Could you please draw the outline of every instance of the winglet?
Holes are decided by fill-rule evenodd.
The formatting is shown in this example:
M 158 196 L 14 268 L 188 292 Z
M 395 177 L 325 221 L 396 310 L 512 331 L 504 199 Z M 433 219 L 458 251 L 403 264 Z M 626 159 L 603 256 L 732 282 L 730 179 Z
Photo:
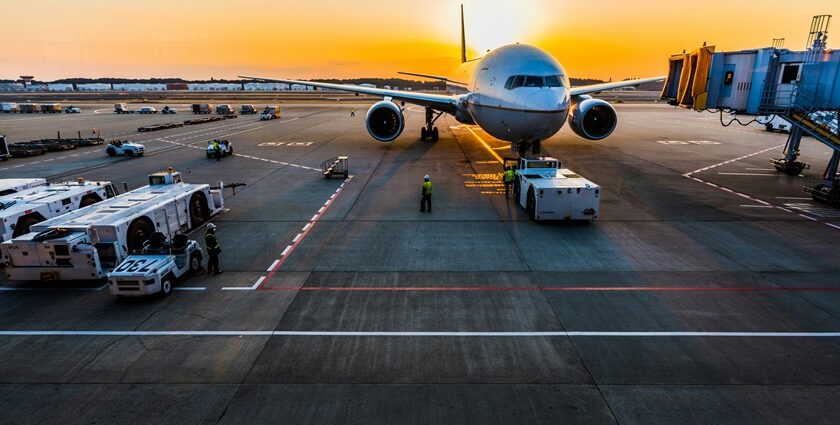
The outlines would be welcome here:
M 464 11 L 463 4 L 461 4 L 461 62 L 463 63 L 467 62 L 466 49 L 465 40 L 464 17 Z

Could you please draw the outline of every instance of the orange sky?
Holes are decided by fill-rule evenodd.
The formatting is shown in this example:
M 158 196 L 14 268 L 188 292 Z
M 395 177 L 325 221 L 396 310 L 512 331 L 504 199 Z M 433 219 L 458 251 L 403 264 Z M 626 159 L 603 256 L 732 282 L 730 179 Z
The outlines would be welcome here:
M 468 46 L 472 56 L 505 43 L 520 42 L 540 46 L 556 56 L 572 77 L 612 79 L 663 75 L 668 55 L 697 47 L 704 41 L 726 50 L 768 46 L 774 37 L 786 37 L 788 48 L 803 49 L 812 14 L 832 14 L 840 21 L 840 2 L 833 0 L 798 0 L 795 7 L 788 1 L 775 0 L 753 1 L 709 0 L 693 3 L 670 0 L 627 1 L 495 0 L 350 0 L 267 1 L 177 0 L 112 1 L 108 0 L 36 0 L 24 1 L 0 0 L 0 40 L 0 79 L 29 74 L 43 80 L 80 76 L 227 78 L 245 74 L 294 78 L 395 76 L 397 70 L 446 75 L 458 61 L 458 4 L 465 3 Z M 830 36 L 829 46 L 838 46 Z

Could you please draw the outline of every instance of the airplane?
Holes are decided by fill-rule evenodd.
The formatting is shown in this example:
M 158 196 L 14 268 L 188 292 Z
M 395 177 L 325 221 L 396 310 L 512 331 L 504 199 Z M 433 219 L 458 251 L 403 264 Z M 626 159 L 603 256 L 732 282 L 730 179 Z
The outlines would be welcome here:
M 540 142 L 556 134 L 568 120 L 571 128 L 578 136 L 590 140 L 600 140 L 606 138 L 616 129 L 617 113 L 608 102 L 590 97 L 593 93 L 664 80 L 665 76 L 572 87 L 563 66 L 551 55 L 538 47 L 518 43 L 495 48 L 480 59 L 467 60 L 464 26 L 464 10 L 461 4 L 461 63 L 453 78 L 405 72 L 399 74 L 416 76 L 445 82 L 449 94 L 432 94 L 320 82 L 245 76 L 239 77 L 259 81 L 284 83 L 377 96 L 384 99 L 371 106 L 366 115 L 366 129 L 376 141 L 391 142 L 401 135 L 405 126 L 403 108 L 406 102 L 425 107 L 425 125 L 421 130 L 421 140 L 438 141 L 439 135 L 438 128 L 433 125 L 442 114 L 450 114 L 461 124 L 476 125 L 494 137 L 511 143 L 520 156 L 524 156 L 530 147 L 533 154 L 540 154 Z

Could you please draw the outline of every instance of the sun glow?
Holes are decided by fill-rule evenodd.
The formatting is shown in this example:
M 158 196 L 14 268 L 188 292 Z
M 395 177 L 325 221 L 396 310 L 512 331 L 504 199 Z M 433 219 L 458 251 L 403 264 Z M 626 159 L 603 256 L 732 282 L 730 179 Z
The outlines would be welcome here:
M 528 43 L 535 39 L 541 27 L 542 17 L 540 4 L 536 2 L 526 2 L 511 0 L 476 0 L 464 2 L 465 16 L 466 38 L 469 58 L 481 57 L 488 51 L 507 44 L 520 43 Z

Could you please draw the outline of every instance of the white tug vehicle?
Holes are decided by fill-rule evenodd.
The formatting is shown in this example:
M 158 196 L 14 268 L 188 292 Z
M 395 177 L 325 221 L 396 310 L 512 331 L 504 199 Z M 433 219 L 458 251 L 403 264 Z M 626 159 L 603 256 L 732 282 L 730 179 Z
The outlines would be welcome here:
M 115 140 L 110 142 L 106 147 L 106 153 L 110 156 L 126 156 L 130 157 L 139 156 L 143 156 L 145 151 L 145 146 L 138 143 L 127 141 Z
M 593 221 L 597 218 L 599 211 L 601 187 L 568 169 L 560 169 L 560 160 L 550 157 L 526 158 L 520 158 L 515 166 L 514 193 L 515 199 L 528 213 L 533 220 L 576 220 Z
M 170 242 L 162 232 L 154 232 L 139 251 L 130 255 L 117 266 L 112 272 L 108 273 L 108 285 L 112 294 L 119 296 L 139 296 L 157 294 L 165 296 L 171 293 L 174 281 L 200 271 L 202 267 L 202 251 L 197 241 L 189 240 L 185 234 L 176 234 Z

